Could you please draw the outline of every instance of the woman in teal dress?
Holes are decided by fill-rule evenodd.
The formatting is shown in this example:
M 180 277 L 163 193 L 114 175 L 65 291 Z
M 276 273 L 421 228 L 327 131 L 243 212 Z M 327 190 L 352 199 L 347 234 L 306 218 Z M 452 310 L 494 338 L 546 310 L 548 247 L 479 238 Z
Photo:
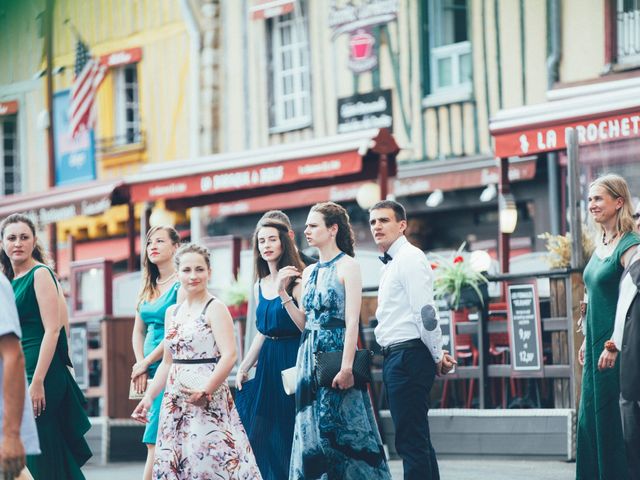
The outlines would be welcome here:
M 589 187 L 589 211 L 599 230 L 596 249 L 584 271 L 584 281 L 587 292 L 587 310 L 583 330 L 585 338 L 579 353 L 579 360 L 584 364 L 582 390 L 577 429 L 577 443 L 576 480 L 628 480 L 628 472 L 623 439 L 619 402 L 620 391 L 618 366 L 602 370 L 598 370 L 598 362 L 605 343 L 612 336 L 621 275 L 636 245 L 640 244 L 640 238 L 634 231 L 630 193 L 624 178 L 610 174 L 596 179 Z
M 165 331 L 164 324 L 166 310 L 177 302 L 179 291 L 179 284 L 174 263 L 174 256 L 181 239 L 173 227 L 157 226 L 150 229 L 146 237 L 142 273 L 143 286 L 139 298 L 132 336 L 132 343 L 136 362 L 132 369 L 131 379 L 137 392 L 142 393 L 146 390 L 147 384 L 154 376 L 163 356 Z M 147 457 L 143 478 L 145 480 L 151 480 L 162 395 L 161 393 L 155 399 L 150 410 L 142 441 L 147 445 Z
M 6 218 L 0 226 L 0 236 L 2 243 L 0 254 L 0 263 L 5 274 L 11 281 L 15 293 L 22 332 L 22 341 L 30 396 L 33 407 L 42 455 L 27 457 L 27 466 L 35 480 L 84 480 L 81 467 L 92 455 L 84 436 L 91 426 L 84 409 L 85 399 L 68 368 L 71 364 L 68 354 L 68 345 L 59 306 L 59 286 L 51 269 L 46 265 L 45 254 L 36 239 L 35 226 L 29 218 L 22 215 L 15 214 Z
M 298 316 L 306 314 L 306 321 L 297 358 L 298 378 L 296 393 L 296 414 L 289 480 L 335 479 L 366 480 L 392 480 L 367 390 L 355 388 L 352 367 L 356 349 L 361 300 L 361 278 L 360 267 L 354 259 L 354 238 L 347 213 L 343 207 L 331 202 L 314 205 L 308 215 L 305 235 L 310 245 L 319 248 L 320 261 L 303 272 L 303 311 L 294 312 L 295 307 L 286 298 L 288 310 L 296 322 L 300 323 Z M 333 380 L 331 388 L 317 386 L 314 379 L 315 351 L 343 351 L 341 369 Z

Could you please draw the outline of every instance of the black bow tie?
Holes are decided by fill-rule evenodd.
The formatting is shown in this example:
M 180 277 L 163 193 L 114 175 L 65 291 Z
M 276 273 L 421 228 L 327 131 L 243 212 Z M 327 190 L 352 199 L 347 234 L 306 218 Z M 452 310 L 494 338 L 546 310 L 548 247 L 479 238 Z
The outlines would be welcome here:
M 388 262 L 392 260 L 392 257 L 387 253 L 389 252 L 385 252 L 384 255 L 385 256 L 380 256 L 378 257 L 382 263 L 386 265 Z

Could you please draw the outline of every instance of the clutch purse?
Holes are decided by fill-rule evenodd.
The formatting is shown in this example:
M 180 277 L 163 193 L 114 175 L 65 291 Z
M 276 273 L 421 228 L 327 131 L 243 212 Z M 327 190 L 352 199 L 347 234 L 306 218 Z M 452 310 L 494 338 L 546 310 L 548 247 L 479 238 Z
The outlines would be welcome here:
M 297 384 L 297 378 L 298 374 L 297 367 L 295 366 L 281 371 L 283 386 L 284 390 L 287 395 L 291 395 L 295 393 Z
M 340 370 L 342 362 L 343 350 L 338 351 L 326 352 L 315 352 L 315 376 L 318 387 L 332 387 L 333 380 Z M 371 359 L 373 352 L 365 349 L 356 350 L 352 369 L 354 377 L 355 387 L 362 389 L 366 387 L 366 384 L 371 382 L 371 373 L 370 369 Z
M 182 388 L 195 391 L 203 391 L 209 379 L 209 376 L 205 376 L 192 371 L 188 369 L 180 369 L 177 374 L 176 379 L 178 388 Z
M 131 379 L 129 391 L 129 397 L 128 395 L 129 400 L 141 400 L 146 392 L 147 389 L 151 380 L 147 380 L 147 386 L 144 391 L 140 393 L 136 390 L 134 381 L 132 380 Z

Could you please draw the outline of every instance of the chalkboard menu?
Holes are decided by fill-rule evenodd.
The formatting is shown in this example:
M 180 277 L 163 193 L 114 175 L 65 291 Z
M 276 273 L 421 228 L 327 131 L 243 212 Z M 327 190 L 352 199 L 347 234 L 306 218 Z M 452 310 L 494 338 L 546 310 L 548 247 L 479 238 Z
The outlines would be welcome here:
M 455 356 L 454 347 L 454 340 L 452 320 L 452 313 L 446 301 L 437 299 L 436 304 L 438 310 L 439 322 L 442 333 L 442 348 L 447 351 L 453 356 Z
M 74 369 L 76 382 L 81 389 L 85 390 L 89 387 L 87 339 L 87 329 L 86 325 L 73 325 L 70 329 L 70 356 Z
M 508 285 L 508 319 L 510 338 L 512 370 L 538 377 L 542 372 L 542 348 L 541 327 L 538 304 L 538 296 L 535 284 Z

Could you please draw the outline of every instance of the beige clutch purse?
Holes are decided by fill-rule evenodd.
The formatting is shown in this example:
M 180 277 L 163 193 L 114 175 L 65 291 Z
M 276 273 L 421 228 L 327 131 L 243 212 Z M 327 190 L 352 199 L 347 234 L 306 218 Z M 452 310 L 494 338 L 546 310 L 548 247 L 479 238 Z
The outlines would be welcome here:
M 25 467 L 15 480 L 34 480 L 34 477 L 30 474 L 29 470 Z
M 297 385 L 297 378 L 298 374 L 296 365 L 292 367 L 281 371 L 282 380 L 285 393 L 288 395 L 296 394 L 295 393 Z
M 127 397 L 131 400 L 141 400 L 146 392 L 149 386 L 150 382 L 150 380 L 147 381 L 147 385 L 146 390 L 140 393 L 135 389 L 135 384 L 133 380 L 130 382 L 129 397 Z

